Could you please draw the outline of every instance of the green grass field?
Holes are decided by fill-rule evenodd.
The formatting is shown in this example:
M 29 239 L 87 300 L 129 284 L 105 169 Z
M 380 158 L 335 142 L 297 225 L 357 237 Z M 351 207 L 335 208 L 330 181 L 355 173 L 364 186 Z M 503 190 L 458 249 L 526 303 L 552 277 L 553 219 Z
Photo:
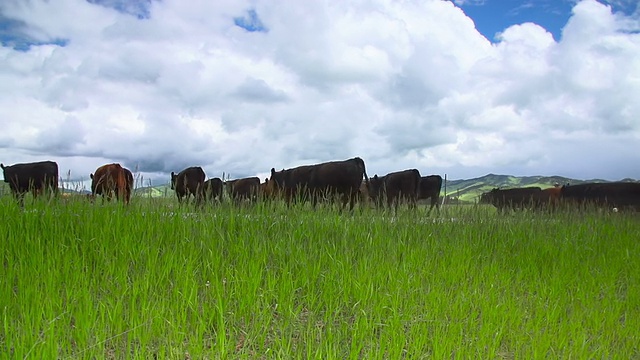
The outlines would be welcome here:
M 190 206 L 178 207 L 174 199 L 133 199 L 130 207 L 81 201 L 28 202 L 23 210 L 6 196 L 0 200 L 2 224 L 0 282 L 0 358 L 13 359 L 272 359 L 371 359 L 470 358 L 483 359 L 614 358 L 627 359 L 640 357 L 640 230 L 638 214 L 600 212 L 539 214 L 529 212 L 498 215 L 492 207 L 448 207 L 427 217 L 424 207 L 415 214 L 405 210 L 397 214 L 363 208 L 347 214 L 325 207 L 313 211 L 308 205 L 288 208 L 280 204 L 261 204 L 252 207 L 210 206 L 197 210 Z

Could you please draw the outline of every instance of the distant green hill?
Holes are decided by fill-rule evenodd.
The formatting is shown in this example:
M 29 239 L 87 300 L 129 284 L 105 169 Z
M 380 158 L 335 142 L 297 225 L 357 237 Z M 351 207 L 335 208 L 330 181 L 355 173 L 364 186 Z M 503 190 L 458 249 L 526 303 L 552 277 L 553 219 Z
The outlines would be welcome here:
M 153 197 L 163 197 L 174 196 L 174 190 L 171 190 L 170 185 L 160 185 L 158 186 L 152 186 L 136 188 L 134 191 L 134 196 Z
M 574 179 L 558 176 L 527 176 L 521 177 L 506 175 L 487 174 L 481 177 L 471 179 L 449 180 L 446 183 L 446 190 L 444 183 L 441 193 L 449 197 L 459 199 L 459 201 L 473 203 L 484 192 L 492 190 L 494 188 L 512 188 L 537 186 L 543 188 L 553 187 L 556 184 L 562 185 L 569 184 L 577 184 L 589 182 L 607 182 L 606 180 L 598 179 L 582 180 Z M 632 179 L 624 179 L 621 181 L 637 181 Z

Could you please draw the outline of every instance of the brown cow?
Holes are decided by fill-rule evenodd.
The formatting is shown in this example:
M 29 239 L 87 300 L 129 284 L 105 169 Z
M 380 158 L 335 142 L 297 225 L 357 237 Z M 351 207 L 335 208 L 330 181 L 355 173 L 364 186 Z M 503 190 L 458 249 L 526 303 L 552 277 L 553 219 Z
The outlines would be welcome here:
M 102 165 L 93 173 L 89 176 L 92 180 L 91 189 L 93 197 L 100 195 L 105 199 L 109 201 L 114 193 L 119 201 L 121 198 L 125 204 L 129 204 L 133 182 L 133 177 L 130 172 L 117 163 Z
M 369 186 L 369 194 L 373 202 L 379 207 L 383 204 L 383 198 L 386 196 L 387 207 L 391 207 L 394 203 L 396 213 L 399 203 L 403 200 L 408 200 L 410 207 L 414 208 L 416 204 L 421 177 L 418 169 L 409 169 L 407 170 L 389 173 L 382 177 L 375 176 L 370 179 Z
M 188 202 L 189 195 L 194 195 L 196 204 L 200 204 L 202 199 L 204 196 L 204 184 L 206 175 L 201 167 L 189 167 L 176 174 L 171 171 L 171 189 L 175 191 L 180 204 L 185 196 Z
M 439 175 L 431 175 L 427 176 L 421 177 L 419 189 L 418 194 L 418 200 L 431 198 L 430 207 L 429 214 L 435 206 L 438 211 L 440 207 L 440 203 L 439 199 L 443 178 Z
M 58 166 L 56 162 L 50 161 L 41 161 L 43 162 L 25 163 L 16 164 L 9 166 L 0 165 L 3 171 L 4 182 L 7 182 L 14 196 L 22 206 L 24 203 L 24 194 L 31 191 L 35 199 L 41 192 L 47 190 L 51 191 L 54 195 L 58 195 Z
M 246 178 L 237 179 L 233 180 L 229 180 L 224 183 L 230 196 L 234 201 L 249 200 L 254 201 L 258 198 L 260 191 L 260 179 L 257 177 L 248 177 Z

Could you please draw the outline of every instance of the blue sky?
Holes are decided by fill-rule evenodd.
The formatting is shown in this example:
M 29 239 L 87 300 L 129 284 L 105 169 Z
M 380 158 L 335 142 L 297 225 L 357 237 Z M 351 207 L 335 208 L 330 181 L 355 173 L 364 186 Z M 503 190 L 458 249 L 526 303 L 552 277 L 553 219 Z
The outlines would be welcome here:
M 571 15 L 571 11 L 577 0 L 451 0 L 459 7 L 473 20 L 478 31 L 493 43 L 498 41 L 497 35 L 512 25 L 532 22 L 541 26 L 551 33 L 556 41 L 560 40 L 562 29 Z M 20 50 L 26 50 L 34 44 L 52 43 L 62 45 L 66 44 L 66 39 L 53 39 L 49 41 L 39 41 L 21 32 L 23 24 L 18 21 L 4 17 L 0 12 L 0 41 L 5 46 L 12 46 Z M 162 0 L 87 0 L 88 2 L 115 9 L 120 12 L 134 16 L 142 20 L 150 17 L 150 9 L 153 2 Z M 249 31 L 266 31 L 267 29 L 261 21 L 254 8 L 246 10 L 242 15 L 234 17 L 235 25 L 242 27 Z M 600 0 L 605 4 L 611 6 L 613 11 L 628 15 L 639 14 L 638 2 L 634 0 L 622 0 L 610 1 Z
M 569 19 L 573 7 L 578 0 L 453 0 L 468 16 L 474 20 L 477 29 L 489 40 L 495 43 L 497 34 L 512 25 L 532 22 L 541 26 L 551 33 L 556 41 L 560 40 L 563 28 Z M 638 14 L 638 0 L 618 0 L 616 1 L 600 1 L 611 6 L 613 11 L 629 15 Z
M 415 167 L 425 174 L 447 174 L 450 179 L 470 178 L 490 173 L 520 175 L 557 175 L 575 178 L 640 179 L 640 168 L 627 165 L 640 163 L 640 102 L 640 16 L 636 0 L 595 1 L 433 0 L 326 1 L 322 0 L 227 0 L 205 1 L 177 0 L 0 0 L 0 160 L 5 164 L 51 159 L 58 162 L 62 172 L 83 180 L 100 165 L 117 161 L 154 181 L 167 182 L 169 173 L 199 164 L 209 176 L 268 176 L 268 170 L 359 156 L 365 160 L 370 176 Z
M 528 22 L 536 23 L 552 33 L 556 41 L 560 39 L 562 29 L 571 15 L 572 1 L 562 0 L 483 0 L 481 1 L 471 1 L 459 2 L 459 5 L 469 17 L 473 19 L 479 32 L 491 41 L 496 41 L 496 35 L 508 27 L 512 25 Z

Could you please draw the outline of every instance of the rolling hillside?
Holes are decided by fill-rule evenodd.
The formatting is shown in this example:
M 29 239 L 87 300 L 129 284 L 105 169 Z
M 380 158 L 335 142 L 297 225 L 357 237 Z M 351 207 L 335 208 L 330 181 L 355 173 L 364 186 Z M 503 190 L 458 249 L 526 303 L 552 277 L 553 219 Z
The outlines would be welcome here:
M 555 176 L 533 176 L 519 177 L 507 175 L 488 174 L 478 178 L 469 179 L 449 180 L 443 186 L 441 193 L 445 194 L 449 197 L 458 199 L 462 202 L 474 203 L 479 195 L 494 188 L 511 188 L 537 186 L 544 188 L 552 187 L 556 184 L 575 184 L 587 181 Z M 588 180 L 592 182 L 602 182 L 605 180 Z

